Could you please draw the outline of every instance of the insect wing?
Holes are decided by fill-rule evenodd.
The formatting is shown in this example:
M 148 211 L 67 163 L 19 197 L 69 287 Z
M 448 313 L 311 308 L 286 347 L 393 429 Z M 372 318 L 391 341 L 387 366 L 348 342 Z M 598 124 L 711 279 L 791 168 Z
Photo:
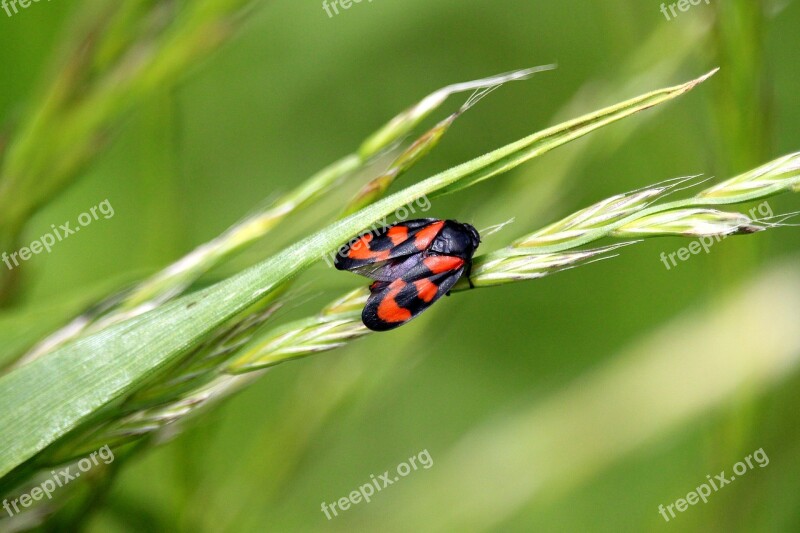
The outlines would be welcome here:
M 420 262 L 419 253 L 393 259 L 352 267 L 350 271 L 374 280 L 390 282 L 403 277 Z
M 338 270 L 348 270 L 364 275 L 373 279 L 388 279 L 388 275 L 378 274 L 384 266 L 397 266 L 401 263 L 390 261 L 416 254 L 428 248 L 444 226 L 444 221 L 435 219 L 416 219 L 385 227 L 375 231 L 362 234 L 346 249 L 336 254 L 335 265 Z
M 421 260 L 404 276 L 393 281 L 377 281 L 370 286 L 371 294 L 362 313 L 362 320 L 369 329 L 376 331 L 384 331 L 396 328 L 422 313 L 443 295 L 448 293 L 464 272 L 466 263 L 463 259 L 452 256 L 428 256 Z

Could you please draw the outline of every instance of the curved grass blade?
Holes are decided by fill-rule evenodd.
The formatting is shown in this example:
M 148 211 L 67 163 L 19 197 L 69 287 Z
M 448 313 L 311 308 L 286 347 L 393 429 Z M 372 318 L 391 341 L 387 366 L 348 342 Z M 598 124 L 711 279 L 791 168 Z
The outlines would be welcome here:
M 67 345 L 0 378 L 0 475 L 4 475 L 83 423 L 93 419 L 102 408 L 135 390 L 206 339 L 211 332 L 317 261 L 321 257 L 368 226 L 418 198 L 452 192 L 507 171 L 535 157 L 621 119 L 685 93 L 709 77 L 713 72 L 684 84 L 646 94 L 530 136 L 434 176 L 387 197 L 341 220 L 285 249 L 271 258 L 215 285 L 168 303 L 143 315 L 128 320 Z

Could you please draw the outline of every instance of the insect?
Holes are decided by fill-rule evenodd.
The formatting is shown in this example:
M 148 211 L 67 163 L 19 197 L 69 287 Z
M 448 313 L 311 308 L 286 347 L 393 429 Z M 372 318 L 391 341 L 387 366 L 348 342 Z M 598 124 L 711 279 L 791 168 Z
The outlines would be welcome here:
M 393 329 L 407 322 L 427 309 L 438 299 L 449 292 L 464 273 L 469 281 L 473 255 L 480 243 L 480 235 L 473 226 L 455 221 L 427 218 L 406 221 L 365 233 L 356 238 L 350 245 L 341 247 L 335 258 L 334 263 L 337 269 L 351 271 L 375 280 L 369 287 L 371 293 L 362 313 L 362 321 L 371 330 L 384 331 Z

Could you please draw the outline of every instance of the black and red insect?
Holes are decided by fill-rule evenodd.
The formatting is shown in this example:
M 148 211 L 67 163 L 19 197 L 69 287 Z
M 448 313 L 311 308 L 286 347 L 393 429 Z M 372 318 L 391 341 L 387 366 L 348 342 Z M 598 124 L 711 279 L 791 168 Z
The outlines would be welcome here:
M 480 235 L 473 226 L 455 221 L 429 218 L 405 221 L 360 235 L 348 246 L 343 246 L 336 255 L 335 264 L 337 269 L 351 271 L 375 280 L 369 287 L 371 294 L 362 313 L 362 320 L 369 329 L 376 331 L 386 331 L 400 326 L 423 312 L 442 296 L 448 293 L 463 274 L 469 279 L 474 253 L 480 243 Z

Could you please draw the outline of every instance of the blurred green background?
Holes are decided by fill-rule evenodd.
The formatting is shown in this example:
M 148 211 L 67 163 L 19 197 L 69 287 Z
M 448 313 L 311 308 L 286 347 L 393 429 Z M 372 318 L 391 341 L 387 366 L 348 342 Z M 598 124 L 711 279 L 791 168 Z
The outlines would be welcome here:
M 298 531 L 337 530 L 659 531 L 798 531 L 800 379 L 794 364 L 783 364 L 765 386 L 742 383 L 715 397 L 720 377 L 714 365 L 680 366 L 702 358 L 704 320 L 733 305 L 771 269 L 796 269 L 800 237 L 796 229 L 786 228 L 731 239 L 667 271 L 658 257 L 688 244 L 684 238 L 655 239 L 623 250 L 620 257 L 540 280 L 458 295 L 398 331 L 369 337 L 338 351 L 276 367 L 244 392 L 199 418 L 176 438 L 126 464 L 103 504 L 87 523 L 87 531 Z M 116 214 L 23 265 L 15 302 L 0 314 L 1 340 L 12 346 L 30 332 L 46 333 L 110 289 L 153 272 L 214 237 L 258 206 L 348 152 L 394 114 L 441 86 L 519 68 L 556 62 L 559 69 L 499 89 L 459 120 L 442 144 L 402 182 L 416 181 L 562 120 L 721 67 L 716 77 L 677 100 L 603 129 L 495 180 L 435 201 L 427 216 L 465 220 L 480 228 L 516 217 L 515 222 L 485 241 L 485 252 L 605 197 L 678 176 L 702 173 L 724 179 L 800 148 L 799 5 L 793 1 L 710 0 L 667 22 L 656 2 L 373 0 L 329 18 L 318 1 L 276 0 L 257 3 L 233 39 L 192 68 L 177 87 L 167 87 L 135 106 L 109 145 L 68 189 L 48 203 L 26 224 L 21 242 L 30 242 L 49 229 L 108 198 Z M 0 12 L 1 112 L 9 136 L 58 48 L 61 32 L 80 3 L 54 2 L 34 4 L 10 19 Z M 665 371 L 663 404 L 625 406 L 656 425 L 650 432 L 635 418 L 618 428 L 593 412 L 605 413 L 603 387 L 591 380 L 627 360 L 647 359 L 654 334 L 676 359 Z M 207 278 L 209 283 L 242 269 L 330 220 L 362 181 L 381 170 L 378 164 Z M 329 522 L 320 508 L 425 449 L 435 462 Z M 761 447 L 771 461 L 667 523 L 657 511 Z M 730 353 L 731 359 L 771 360 L 769 330 L 759 329 L 782 302 L 745 311 L 708 331 L 745 337 L 747 351 Z M 314 313 L 332 297 L 365 281 L 320 265 L 303 275 L 304 299 L 279 319 Z M 681 404 L 688 391 L 708 392 L 674 420 L 657 407 Z M 547 441 L 549 431 L 562 432 L 570 441 L 529 447 L 513 428 Z M 768 200 L 776 214 L 797 210 L 797 197 L 788 195 Z M 464 495 L 469 512 L 438 506 L 447 491 Z M 583 411 L 564 394 L 600 390 Z M 517 467 L 507 472 L 491 470 L 486 457 Z M 626 436 L 625 444 L 608 445 L 613 435 Z

